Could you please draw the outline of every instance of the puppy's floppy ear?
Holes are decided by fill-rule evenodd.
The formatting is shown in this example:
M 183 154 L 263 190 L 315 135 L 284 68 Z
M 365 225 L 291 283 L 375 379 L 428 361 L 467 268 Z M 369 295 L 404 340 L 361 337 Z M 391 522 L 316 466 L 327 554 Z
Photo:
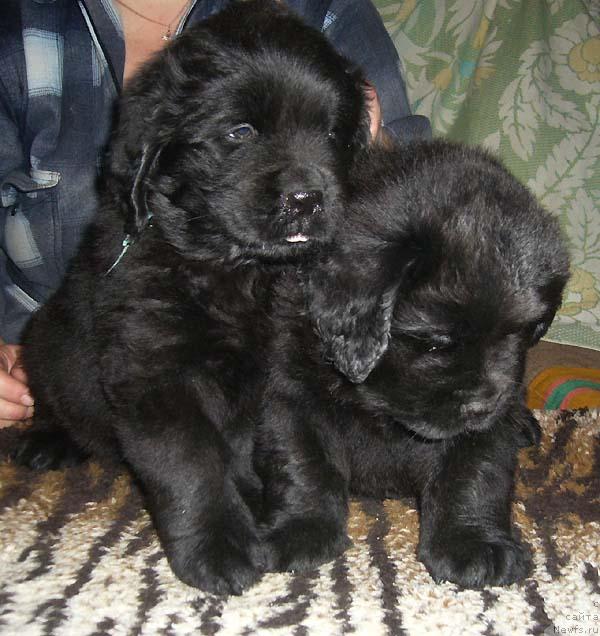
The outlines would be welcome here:
M 353 132 L 345 141 L 347 148 L 353 155 L 359 151 L 367 149 L 371 141 L 370 122 L 367 94 L 367 85 L 362 70 L 346 59 L 347 65 L 345 69 L 346 79 L 342 104 L 337 124 L 341 129 Z
M 126 233 L 136 237 L 147 227 L 152 218 L 152 212 L 149 208 L 147 199 L 148 183 L 148 179 L 155 168 L 161 151 L 160 147 L 144 144 L 141 155 L 139 164 L 135 172 L 129 199 L 131 207 L 130 212 L 126 221 Z
M 359 108 L 358 117 L 359 124 L 355 133 L 353 141 L 354 150 L 366 150 L 372 142 L 370 106 L 369 100 L 373 98 L 374 88 L 360 76 L 356 81 L 361 95 L 361 99 L 357 101 L 355 107 Z
M 536 324 L 532 332 L 530 339 L 530 346 L 536 345 L 546 333 L 550 325 L 552 320 L 547 321 L 543 321 Z
M 562 294 L 568 278 L 567 273 L 562 276 L 558 276 L 549 284 L 542 289 L 538 289 L 538 294 L 548 307 L 548 309 L 540 321 L 534 327 L 531 332 L 529 345 L 532 346 L 536 345 L 548 330 L 562 302 Z
M 111 202 L 113 209 L 118 210 L 123 220 L 125 233 L 133 239 L 137 238 L 148 224 L 152 216 L 152 212 L 148 206 L 148 191 L 150 182 L 156 169 L 164 142 L 156 131 L 162 128 L 156 121 L 159 116 L 159 109 L 153 105 L 147 92 L 143 94 L 132 91 L 132 95 L 123 99 L 112 134 L 105 163 L 106 169 L 103 175 L 104 185 L 102 189 Z
M 325 357 L 332 361 L 335 367 L 353 383 L 361 383 L 366 379 L 388 347 L 391 319 L 398 285 L 383 285 L 376 275 L 368 275 L 368 268 L 357 268 L 355 260 L 347 254 L 341 259 L 331 255 L 324 264 L 312 268 L 306 287 L 309 312 L 323 346 Z
M 346 250 L 340 249 L 333 251 L 325 261 L 312 269 L 307 285 L 309 313 L 321 340 L 326 357 L 332 361 L 335 367 L 353 383 L 363 383 L 388 349 L 393 312 L 398 294 L 414 285 L 416 280 L 426 276 L 429 269 L 434 267 L 432 232 L 429 228 L 424 237 L 412 232 L 395 235 L 388 240 L 377 239 L 373 242 L 367 242 L 358 251 L 351 246 Z

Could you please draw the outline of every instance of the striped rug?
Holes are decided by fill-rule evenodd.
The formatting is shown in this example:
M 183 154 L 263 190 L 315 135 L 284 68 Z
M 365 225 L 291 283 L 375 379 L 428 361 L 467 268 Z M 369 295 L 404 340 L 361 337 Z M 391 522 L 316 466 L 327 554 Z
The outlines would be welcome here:
M 288 636 L 352 634 L 377 635 L 506 635 L 584 633 L 600 634 L 600 413 L 594 411 L 542 412 L 540 418 L 544 433 L 541 447 L 522 452 L 513 512 L 516 526 L 534 553 L 534 571 L 522 584 L 479 591 L 462 590 L 451 584 L 435 585 L 415 556 L 419 520 L 412 501 L 352 501 L 349 529 L 354 545 L 340 558 L 307 575 L 270 574 L 241 597 L 221 598 L 205 595 L 178 582 L 170 571 L 136 489 L 125 473 L 93 463 L 62 472 L 34 474 L 4 461 L 0 464 L 0 634 L 24 636 L 179 635 L 187 634 L 234 635 L 262 634 Z M 0 446 L 5 452 L 15 431 L 0 433 Z
M 544 369 L 529 382 L 527 399 L 529 408 L 553 410 L 558 409 L 574 409 L 583 407 L 594 408 L 600 408 L 600 369 L 556 366 Z

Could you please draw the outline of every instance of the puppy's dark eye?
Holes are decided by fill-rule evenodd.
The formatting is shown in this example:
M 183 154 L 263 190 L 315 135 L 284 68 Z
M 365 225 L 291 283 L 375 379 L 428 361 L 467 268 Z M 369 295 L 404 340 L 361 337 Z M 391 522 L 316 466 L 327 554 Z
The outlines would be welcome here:
M 429 343 L 427 350 L 426 348 L 426 353 L 432 353 L 437 352 L 448 351 L 452 349 L 454 343 L 450 342 L 445 342 L 443 343 L 439 342 L 434 343 Z
M 334 142 L 338 141 L 338 137 L 339 135 L 337 130 L 335 129 L 331 129 L 328 133 L 328 139 L 333 142 Z
M 453 349 L 455 345 L 455 341 L 449 336 L 434 336 L 436 337 L 425 338 L 419 342 L 419 348 L 422 353 L 436 353 L 449 351 Z
M 454 348 L 456 344 L 455 340 L 449 336 L 437 336 L 432 342 L 429 351 L 446 351 L 450 350 Z
M 258 133 L 252 125 L 248 123 L 243 123 L 234 127 L 227 132 L 226 136 L 228 140 L 238 143 L 248 141 L 256 137 Z

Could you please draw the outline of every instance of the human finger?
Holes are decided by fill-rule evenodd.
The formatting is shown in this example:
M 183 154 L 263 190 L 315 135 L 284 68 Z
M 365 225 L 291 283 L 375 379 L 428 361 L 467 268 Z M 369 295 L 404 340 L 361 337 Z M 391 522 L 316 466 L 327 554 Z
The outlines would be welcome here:
M 10 375 L 17 380 L 27 386 L 28 384 L 28 380 L 26 372 L 23 366 L 18 362 L 11 368 Z
M 18 360 L 21 351 L 21 347 L 17 345 L 11 345 L 5 344 L 0 341 L 0 372 L 3 371 L 9 373 Z
M 26 406 L 0 398 L 0 428 L 3 428 L 11 426 L 18 422 L 31 418 L 34 412 L 34 408 L 31 406 Z
M 6 417 L 3 413 L 1 401 L 16 404 L 23 406 L 33 406 L 33 400 L 29 392 L 29 388 L 25 382 L 1 369 L 0 370 L 0 420 Z
M 374 85 L 367 81 L 364 81 L 364 92 L 366 100 L 366 106 L 369 119 L 369 125 L 371 137 L 371 141 L 376 140 L 379 135 L 382 125 L 381 105 Z

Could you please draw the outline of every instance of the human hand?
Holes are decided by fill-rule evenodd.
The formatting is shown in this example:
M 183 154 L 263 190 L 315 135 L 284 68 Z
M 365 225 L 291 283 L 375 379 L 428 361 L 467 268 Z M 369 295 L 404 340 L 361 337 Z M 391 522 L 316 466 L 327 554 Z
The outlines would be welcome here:
M 382 126 L 381 105 L 374 85 L 367 81 L 364 81 L 364 90 L 366 101 L 367 112 L 368 112 L 370 123 L 371 143 L 378 141 L 380 139 L 382 132 Z
M 19 421 L 29 418 L 33 415 L 33 400 L 29 392 L 26 373 L 20 364 L 21 346 L 5 344 L 0 339 L 0 428 L 9 426 Z

